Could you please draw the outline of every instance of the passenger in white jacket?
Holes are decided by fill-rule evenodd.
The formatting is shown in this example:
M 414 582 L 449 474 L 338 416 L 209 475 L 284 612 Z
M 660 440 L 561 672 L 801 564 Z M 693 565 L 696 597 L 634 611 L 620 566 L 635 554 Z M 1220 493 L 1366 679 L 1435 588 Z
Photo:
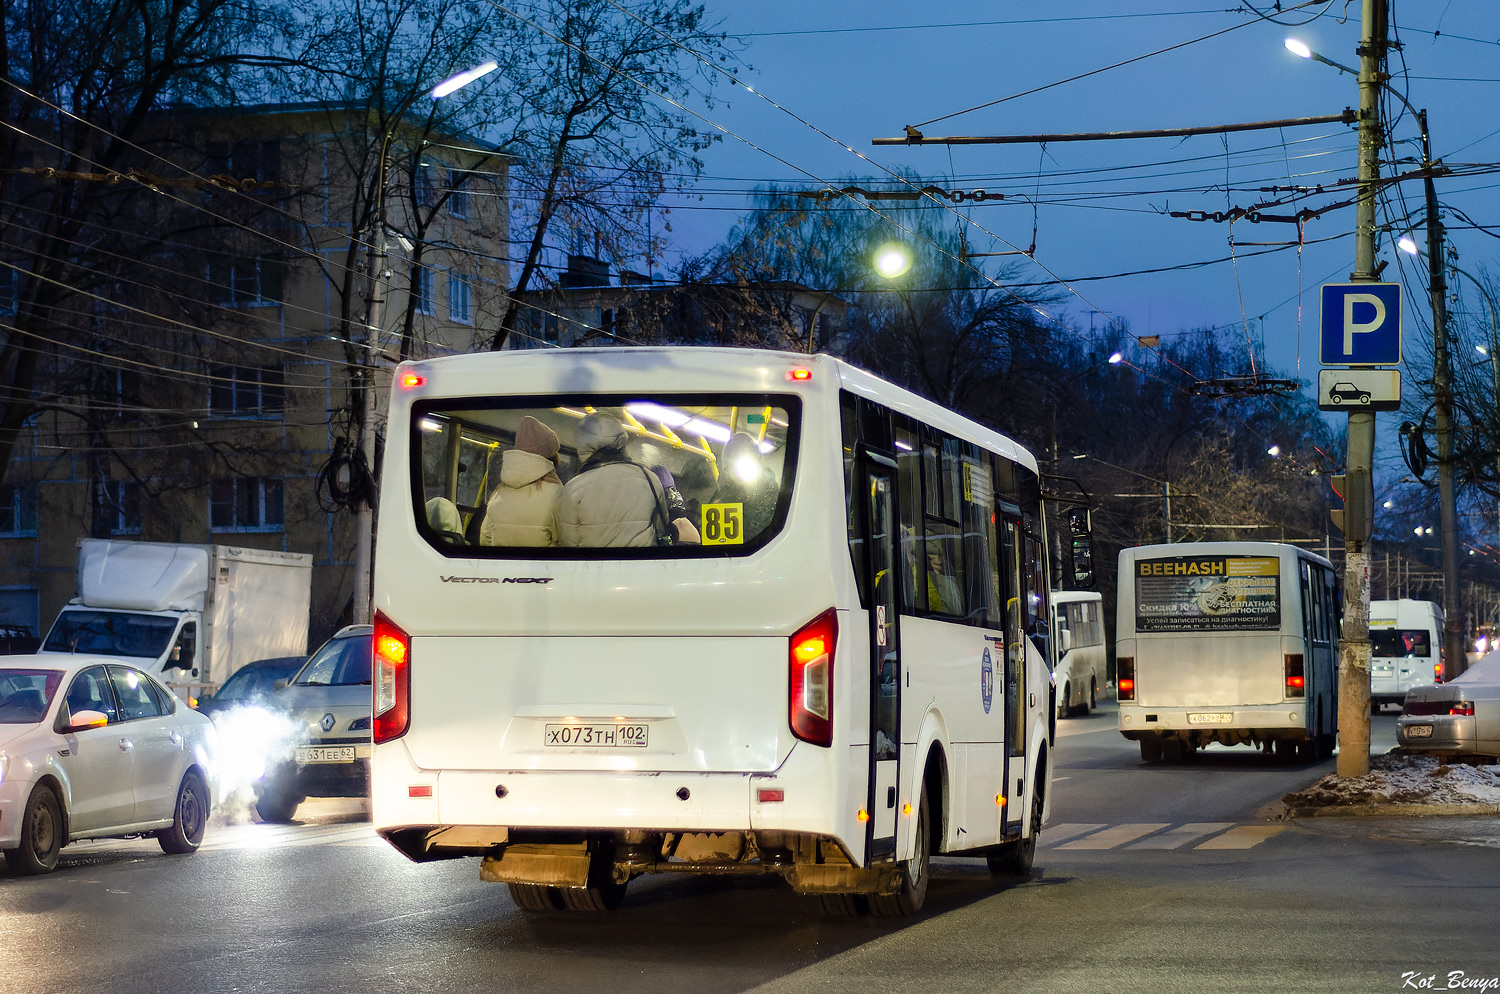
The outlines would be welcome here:
M 531 416 L 525 416 L 517 428 L 514 448 L 502 454 L 499 484 L 490 496 L 480 531 L 480 544 L 484 546 L 539 547 L 558 545 L 560 533 L 558 511 L 563 488 L 555 469 L 560 440 L 552 430 Z
M 647 468 L 630 460 L 625 451 L 629 439 L 621 422 L 610 415 L 594 413 L 581 420 L 574 442 L 582 464 L 577 475 L 565 484 L 559 510 L 560 546 L 581 548 L 651 547 L 666 539 L 670 527 L 665 492 L 659 479 Z

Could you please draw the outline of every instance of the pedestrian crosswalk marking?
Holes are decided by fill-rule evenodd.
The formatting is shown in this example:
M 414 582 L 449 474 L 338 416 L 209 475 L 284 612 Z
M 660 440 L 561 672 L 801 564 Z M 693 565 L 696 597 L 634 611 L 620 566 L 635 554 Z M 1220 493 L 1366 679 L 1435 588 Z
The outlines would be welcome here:
M 1059 849 L 1099 850 L 1111 849 L 1133 840 L 1168 827 L 1168 823 L 1141 823 L 1116 825 L 1055 847 Z
M 1283 831 L 1285 825 L 1241 825 L 1196 847 L 1200 849 L 1248 849 Z
M 1104 823 L 1091 824 L 1087 823 L 1066 823 L 1057 825 L 1044 827 L 1040 842 L 1048 847 L 1057 843 L 1086 833 L 1093 832 L 1106 827 Z
M 1181 848 L 1188 843 L 1206 836 L 1213 835 L 1234 827 L 1233 823 L 1191 823 L 1182 825 L 1167 832 L 1157 834 L 1133 843 L 1126 848 L 1166 850 Z
M 1169 823 L 1125 823 L 1114 825 L 1087 823 L 1065 823 L 1044 827 L 1039 844 L 1044 848 L 1063 851 L 1097 851 L 1117 849 L 1148 850 L 1238 850 L 1251 848 L 1285 830 L 1285 825 L 1214 823 L 1184 823 L 1174 827 Z M 1198 839 L 1206 840 L 1192 845 Z

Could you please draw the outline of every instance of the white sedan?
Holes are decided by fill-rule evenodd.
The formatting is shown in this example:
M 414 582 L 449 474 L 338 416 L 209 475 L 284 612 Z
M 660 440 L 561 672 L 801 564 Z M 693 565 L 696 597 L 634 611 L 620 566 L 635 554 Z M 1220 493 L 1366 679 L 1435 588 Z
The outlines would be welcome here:
M 211 719 L 189 708 L 149 675 L 124 660 L 104 656 L 45 653 L 26 656 L 0 656 L 0 846 L 13 875 L 44 873 L 56 867 L 62 845 L 84 838 L 154 835 L 165 853 L 192 853 L 198 848 L 219 785 L 214 758 L 216 735 Z

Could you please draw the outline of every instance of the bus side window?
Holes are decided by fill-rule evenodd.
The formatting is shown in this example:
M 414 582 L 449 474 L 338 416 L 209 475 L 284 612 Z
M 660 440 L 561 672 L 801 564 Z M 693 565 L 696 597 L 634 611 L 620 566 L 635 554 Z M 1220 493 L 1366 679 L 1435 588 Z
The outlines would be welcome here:
M 866 551 L 860 526 L 858 496 L 855 484 L 855 454 L 859 436 L 855 397 L 845 392 L 841 397 L 841 421 L 848 544 L 861 604 L 868 608 L 870 593 L 868 589 Z
M 922 519 L 921 460 L 919 439 L 909 419 L 901 415 L 893 415 L 894 444 L 897 457 L 897 501 L 900 526 L 900 562 L 902 566 L 903 596 L 901 603 L 903 610 L 926 612 L 929 608 L 926 582 L 918 583 L 918 578 L 925 576 L 926 561 L 921 555 L 924 540 Z

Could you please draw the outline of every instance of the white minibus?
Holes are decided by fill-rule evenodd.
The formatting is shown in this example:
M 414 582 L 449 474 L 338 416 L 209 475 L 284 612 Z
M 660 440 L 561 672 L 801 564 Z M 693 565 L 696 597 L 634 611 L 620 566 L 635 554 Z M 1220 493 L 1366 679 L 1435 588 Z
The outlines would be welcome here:
M 1056 642 L 1057 663 L 1054 669 L 1058 718 L 1087 713 L 1095 707 L 1107 683 L 1106 667 L 1107 659 L 1103 613 L 1102 595 L 1095 591 L 1054 591 L 1052 595 L 1053 631 Z
M 504 883 L 525 910 L 602 910 L 617 907 L 631 878 L 650 873 L 772 874 L 837 914 L 910 915 L 923 904 L 932 854 L 982 856 L 995 874 L 1027 873 L 1050 798 L 1047 545 L 1036 459 L 1010 439 L 831 357 L 724 348 L 633 347 L 473 354 L 402 364 L 395 370 L 376 544 L 373 827 L 413 861 L 479 856 L 481 878 Z
M 1443 636 L 1444 612 L 1440 606 L 1430 601 L 1399 599 L 1371 601 L 1369 616 L 1371 699 L 1372 710 L 1378 712 L 1384 704 L 1401 704 L 1412 687 L 1441 683 L 1444 675 L 1440 654 Z
M 1139 742 L 1144 761 L 1180 761 L 1209 743 L 1246 744 L 1289 758 L 1311 759 L 1332 752 L 1337 729 L 1337 600 L 1334 568 L 1327 559 L 1291 545 L 1265 542 L 1196 542 L 1128 548 L 1120 551 L 1116 641 L 1116 689 L 1121 734 Z

